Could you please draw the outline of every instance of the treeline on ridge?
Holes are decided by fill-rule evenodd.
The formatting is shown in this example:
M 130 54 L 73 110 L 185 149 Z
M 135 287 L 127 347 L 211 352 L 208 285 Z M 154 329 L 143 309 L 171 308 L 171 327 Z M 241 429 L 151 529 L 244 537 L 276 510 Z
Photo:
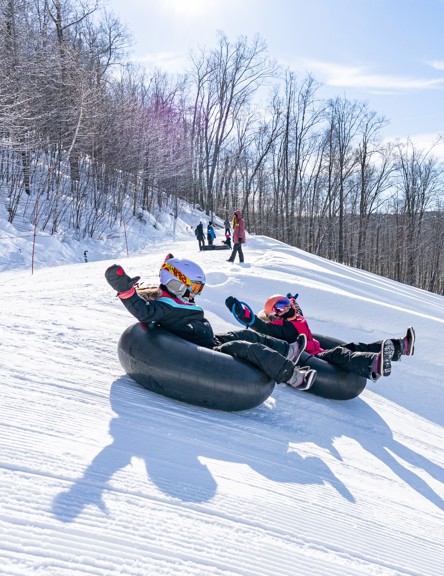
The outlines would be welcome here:
M 366 270 L 443 295 L 444 291 L 444 264 L 443 165 L 430 149 L 419 149 L 411 140 L 388 142 L 381 137 L 388 120 L 361 102 L 344 98 L 320 99 L 318 82 L 310 75 L 299 79 L 290 69 L 283 69 L 269 56 L 265 42 L 260 37 L 231 40 L 220 32 L 213 48 L 194 49 L 182 74 L 176 76 L 156 69 L 149 72 L 127 62 L 127 52 L 132 39 L 119 20 L 101 8 L 99 0 L 0 0 L 0 196 L 12 223 L 17 215 L 37 221 L 39 228 L 54 235 L 67 226 L 80 238 L 105 236 L 112 228 L 146 212 L 156 214 L 167 200 L 179 210 L 179 199 L 200 207 L 212 218 L 214 214 L 224 218 L 238 208 L 243 211 L 250 233 L 267 235 L 329 259 Z

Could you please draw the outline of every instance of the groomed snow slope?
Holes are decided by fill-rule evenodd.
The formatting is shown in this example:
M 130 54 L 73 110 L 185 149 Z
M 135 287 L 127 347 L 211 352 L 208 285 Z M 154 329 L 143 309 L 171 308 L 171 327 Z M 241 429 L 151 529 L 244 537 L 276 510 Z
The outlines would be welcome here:
M 23 269 L 0 273 L 1 377 L 0 388 L 0 573 L 9 576 L 310 576 L 442 576 L 444 572 L 444 463 L 443 432 L 444 410 L 444 298 L 314 257 L 266 237 L 251 237 L 246 247 L 246 265 L 226 263 L 227 252 L 198 252 L 195 240 L 159 243 L 141 256 L 36 269 L 34 275 Z M 197 260 L 207 272 L 208 282 L 200 301 L 216 331 L 240 328 L 223 304 L 228 295 L 238 296 L 258 311 L 269 294 L 295 290 L 314 331 L 344 339 L 369 341 L 403 334 L 408 325 L 415 325 L 417 337 L 416 354 L 394 365 L 391 377 L 370 383 L 359 398 L 346 402 L 329 401 L 280 385 L 262 406 L 240 413 L 225 413 L 186 405 L 143 390 L 122 372 L 115 348 L 121 333 L 133 321 L 104 280 L 104 270 L 116 260 L 154 286 L 163 256 L 168 252 Z M 175 362 L 170 356 L 160 362 Z

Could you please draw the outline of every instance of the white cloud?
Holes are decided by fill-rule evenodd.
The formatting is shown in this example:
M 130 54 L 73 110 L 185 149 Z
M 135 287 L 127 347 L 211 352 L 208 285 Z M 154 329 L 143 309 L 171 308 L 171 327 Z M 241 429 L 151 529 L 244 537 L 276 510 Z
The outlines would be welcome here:
M 437 70 L 444 71 L 444 60 L 438 61 L 440 60 L 433 60 L 435 61 L 431 61 L 427 62 L 428 65 Z
M 417 149 L 428 153 L 439 160 L 439 161 L 444 163 L 444 133 L 441 134 L 434 132 L 422 133 L 397 135 L 396 138 L 392 135 L 385 138 L 386 143 L 400 142 L 402 143 L 410 140 Z
M 212 10 L 217 7 L 217 2 L 213 0 L 163 0 L 162 5 L 166 12 L 175 17 L 182 18 L 191 18 L 189 19 L 211 14 Z
M 316 60 L 306 60 L 300 63 L 304 68 L 325 84 L 329 86 L 349 88 L 364 88 L 382 91 L 393 90 L 400 90 L 423 89 L 432 88 L 444 85 L 444 78 L 436 79 L 417 78 L 391 75 L 375 74 L 369 73 L 367 68 L 358 66 L 349 66 Z
M 426 151 L 430 150 L 430 154 L 438 158 L 444 162 L 444 134 L 442 135 L 440 140 L 440 134 L 434 133 L 425 133 L 421 134 L 416 134 L 410 138 L 417 147 Z
M 148 68 L 158 68 L 169 73 L 183 73 L 187 65 L 188 61 L 186 56 L 180 55 L 176 52 L 158 52 L 156 53 L 147 53 L 142 56 L 132 58 L 132 62 L 139 64 Z

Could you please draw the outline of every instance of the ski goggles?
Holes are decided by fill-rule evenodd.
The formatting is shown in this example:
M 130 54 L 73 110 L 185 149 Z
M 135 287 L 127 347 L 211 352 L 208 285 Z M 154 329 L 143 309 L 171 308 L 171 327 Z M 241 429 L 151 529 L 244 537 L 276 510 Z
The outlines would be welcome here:
M 272 309 L 273 313 L 277 314 L 278 315 L 282 313 L 285 309 L 291 306 L 291 301 L 287 298 L 284 297 L 277 301 L 274 305 Z
M 169 271 L 174 277 L 188 289 L 196 295 L 201 293 L 205 284 L 201 282 L 192 281 L 183 273 L 174 266 L 167 261 L 165 261 L 162 266 L 160 270 L 165 269 Z
M 198 295 L 201 293 L 205 285 L 205 284 L 197 282 L 191 282 L 191 285 L 189 286 L 189 290 L 194 293 L 192 294 Z

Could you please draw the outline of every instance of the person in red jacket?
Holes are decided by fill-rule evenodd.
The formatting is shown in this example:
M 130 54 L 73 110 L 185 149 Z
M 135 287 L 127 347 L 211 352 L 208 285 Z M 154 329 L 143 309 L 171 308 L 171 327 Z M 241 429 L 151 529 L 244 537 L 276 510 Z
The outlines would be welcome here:
M 246 329 L 219 334 L 214 334 L 212 326 L 205 317 L 203 310 L 195 301 L 204 288 L 206 280 L 205 274 L 199 265 L 189 260 L 176 258 L 169 253 L 159 270 L 160 286 L 153 288 L 144 288 L 139 285 L 140 276 L 130 277 L 120 265 L 115 264 L 106 269 L 105 276 L 108 284 L 114 289 L 125 308 L 140 322 L 157 325 L 197 345 L 231 355 L 250 362 L 261 370 L 277 383 L 284 383 L 300 390 L 308 390 L 315 381 L 316 371 L 308 367 L 297 367 L 296 364 L 305 346 L 306 338 L 302 335 L 290 343 Z
M 353 372 L 373 381 L 377 380 L 381 375 L 389 376 L 391 372 L 391 362 L 400 360 L 403 355 L 414 355 L 415 333 L 413 327 L 409 327 L 404 337 L 382 340 L 368 344 L 360 342 L 356 342 L 340 345 L 328 350 L 322 349 L 319 341 L 314 338 L 307 321 L 303 314 L 301 309 L 296 300 L 297 296 L 276 294 L 268 298 L 262 311 L 256 316 L 251 314 L 250 309 L 233 297 L 227 298 L 226 305 L 240 321 L 260 333 L 284 340 L 291 343 L 301 334 L 305 335 L 307 339 L 305 351 L 310 354 L 336 365 L 349 372 Z
M 230 262 L 234 262 L 237 253 L 239 256 L 239 260 L 242 264 L 244 261 L 244 256 L 242 248 L 242 245 L 246 243 L 246 239 L 245 222 L 243 218 L 240 210 L 235 210 L 232 221 L 233 237 L 232 235 L 233 243 L 233 248 L 230 257 L 227 261 Z

